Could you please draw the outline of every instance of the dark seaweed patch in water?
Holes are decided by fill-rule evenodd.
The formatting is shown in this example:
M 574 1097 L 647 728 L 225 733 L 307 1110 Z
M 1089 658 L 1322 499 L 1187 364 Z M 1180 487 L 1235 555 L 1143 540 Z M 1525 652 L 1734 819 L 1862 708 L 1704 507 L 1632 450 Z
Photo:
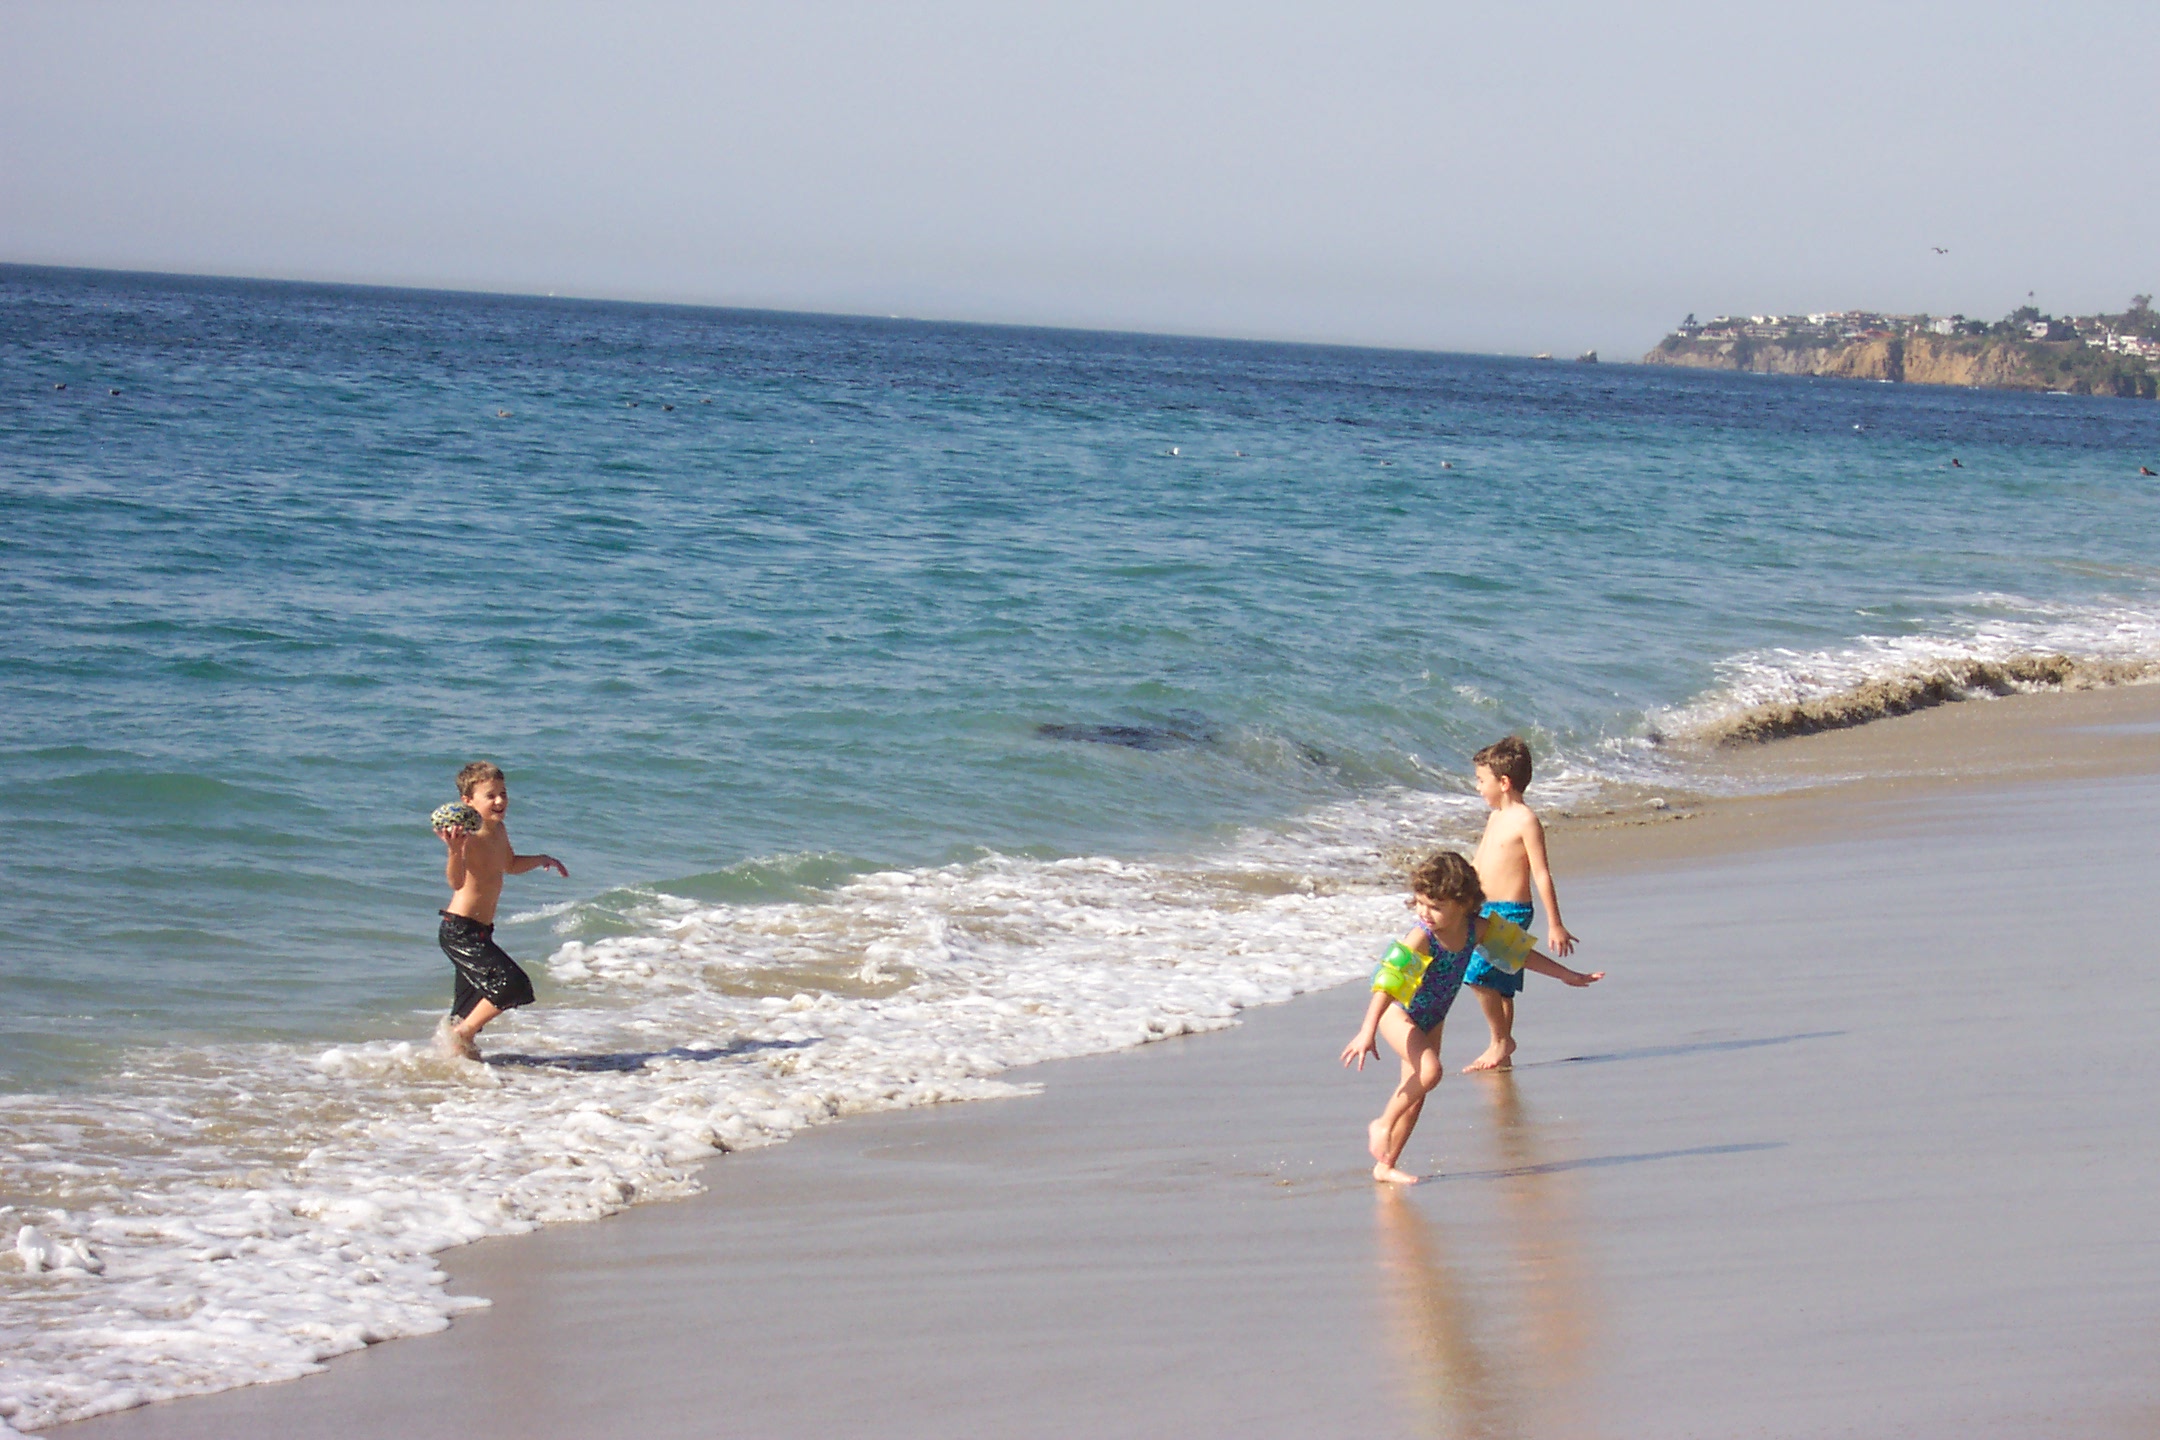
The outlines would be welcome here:
M 1217 741 L 1218 733 L 1203 721 L 1192 722 L 1115 724 L 1045 723 L 1037 726 L 1036 733 L 1044 739 L 1112 745 L 1146 751 L 1154 751 L 1211 744 Z
M 1169 721 L 1101 724 L 1056 722 L 1042 723 L 1035 728 L 1038 737 L 1051 740 L 1111 745 L 1147 751 L 1223 744 L 1224 735 L 1203 716 L 1187 715 Z M 1270 747 L 1279 744 L 1315 768 L 1328 768 L 1334 763 L 1321 749 L 1300 740 L 1262 735 L 1257 739 Z M 1270 748 L 1269 754 L 1282 753 Z

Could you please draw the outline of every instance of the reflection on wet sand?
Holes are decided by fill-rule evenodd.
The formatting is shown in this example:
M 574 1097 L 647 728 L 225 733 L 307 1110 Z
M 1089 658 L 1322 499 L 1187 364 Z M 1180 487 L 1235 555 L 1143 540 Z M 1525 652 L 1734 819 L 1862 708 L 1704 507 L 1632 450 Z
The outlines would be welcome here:
M 1376 1186 L 1378 1250 L 1389 1311 L 1383 1327 L 1391 1342 L 1403 1408 L 1413 1422 L 1410 1432 L 1475 1440 L 1518 1433 L 1498 1394 L 1471 1309 L 1467 1284 L 1451 1264 L 1437 1228 L 1429 1225 L 1410 1192 L 1393 1185 Z
M 1486 1094 L 1498 1161 L 1498 1234 L 1459 1234 L 1451 1253 L 1434 1197 L 1384 1185 L 1377 1190 L 1376 1243 L 1388 1313 L 1383 1317 L 1410 1433 L 1465 1440 L 1535 1435 L 1582 1436 L 1593 1432 L 1582 1409 L 1591 1325 L 1583 1266 L 1572 1217 L 1575 1180 L 1566 1170 L 1548 1165 L 1512 1075 L 1502 1071 L 1474 1082 Z

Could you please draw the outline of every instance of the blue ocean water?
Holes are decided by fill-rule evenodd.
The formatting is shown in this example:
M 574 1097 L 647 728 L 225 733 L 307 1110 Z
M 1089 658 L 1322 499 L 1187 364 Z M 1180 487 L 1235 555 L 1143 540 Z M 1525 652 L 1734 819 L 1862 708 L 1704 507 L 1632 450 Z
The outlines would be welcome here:
M 1962 655 L 2160 658 L 2158 407 L 2147 403 L 1370 350 L 0 267 L 0 271 L 0 1222 L 102 1249 L 106 1269 L 0 1273 L 0 1414 L 22 1424 L 290 1372 L 372 1337 L 430 1328 L 452 1309 L 425 1255 L 450 1243 L 683 1190 L 699 1157 L 853 1109 L 985 1093 L 1002 1066 L 1227 1022 L 1234 1009 L 1354 972 L 1388 910 L 1384 856 L 1474 820 L 1466 756 L 1512 730 L 1539 752 L 1538 799 L 1658 778 L 1661 735 L 1749 706 Z M 450 974 L 433 942 L 442 853 L 425 820 L 472 757 L 506 767 L 515 842 L 562 857 L 572 877 L 512 879 L 503 936 L 540 976 L 542 1004 L 489 1032 L 522 1051 L 482 1071 L 424 1053 Z
M 1465 754 L 1510 728 L 1579 763 L 1716 685 L 1718 662 L 1769 647 L 1829 651 L 1863 636 L 1952 631 L 1982 611 L 2152 609 L 2158 490 L 2136 468 L 2160 451 L 2160 409 L 2130 402 L 1524 362 L 1510 359 L 10 268 L 0 272 L 0 700 L 0 1085 L 65 1083 L 114 1037 L 355 1032 L 445 989 L 431 937 L 440 855 L 422 820 L 467 757 L 495 757 L 512 775 L 512 834 L 571 863 L 572 882 L 519 881 L 510 910 L 646 883 L 745 902 L 862 871 L 993 851 L 1045 855 L 1153 853 L 1383 787 L 1460 787 Z M 1042 725 L 1159 727 L 1162 749 L 1044 739 Z

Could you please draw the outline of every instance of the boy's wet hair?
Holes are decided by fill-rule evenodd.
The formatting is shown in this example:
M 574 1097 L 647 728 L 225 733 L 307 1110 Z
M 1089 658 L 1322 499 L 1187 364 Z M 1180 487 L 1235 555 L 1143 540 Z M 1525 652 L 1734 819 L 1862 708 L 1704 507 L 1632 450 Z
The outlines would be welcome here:
M 457 792 L 463 797 L 469 797 L 480 784 L 490 781 L 507 784 L 503 770 L 491 762 L 475 761 L 464 765 L 456 775 Z
M 1475 910 L 1483 906 L 1485 896 L 1482 884 L 1473 865 L 1458 852 L 1440 851 L 1427 857 L 1412 870 L 1410 878 L 1413 893 L 1429 900 L 1461 902 Z
M 1473 756 L 1473 764 L 1483 767 L 1495 776 L 1510 780 L 1517 795 L 1527 790 L 1532 778 L 1532 760 L 1530 748 L 1519 736 L 1510 735 L 1483 748 Z

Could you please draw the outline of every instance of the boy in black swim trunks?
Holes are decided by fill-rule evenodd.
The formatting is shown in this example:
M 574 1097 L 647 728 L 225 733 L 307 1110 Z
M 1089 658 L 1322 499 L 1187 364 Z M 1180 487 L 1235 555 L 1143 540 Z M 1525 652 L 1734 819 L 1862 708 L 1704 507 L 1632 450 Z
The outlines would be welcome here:
M 481 1028 L 503 1011 L 530 1003 L 534 997 L 529 975 L 493 941 L 494 918 L 505 876 L 547 867 L 567 879 L 567 868 L 549 855 L 516 855 L 502 821 L 508 805 L 504 772 L 489 762 L 472 762 L 457 773 L 460 796 L 481 816 L 479 831 L 438 830 L 447 850 L 445 877 L 454 894 L 442 914 L 438 940 L 455 969 L 454 1004 L 437 1037 L 446 1047 L 467 1059 L 479 1059 L 476 1037 Z
M 1374 1179 L 1397 1184 L 1417 1184 L 1417 1179 L 1396 1166 L 1421 1114 L 1424 1099 L 1440 1082 L 1439 1050 L 1443 1023 L 1474 957 L 1508 974 L 1530 969 L 1580 988 L 1601 979 L 1603 974 L 1578 972 L 1536 951 L 1527 932 L 1501 916 L 1480 913 L 1485 895 L 1475 867 L 1460 854 L 1441 850 L 1420 863 L 1412 873 L 1409 905 L 1417 917 L 1416 927 L 1391 946 L 1374 973 L 1371 1000 L 1359 1032 L 1341 1053 L 1342 1064 L 1362 1070 L 1366 1055 L 1377 1055 L 1377 1039 L 1384 1037 L 1401 1058 L 1401 1078 L 1380 1116 L 1367 1127 Z

